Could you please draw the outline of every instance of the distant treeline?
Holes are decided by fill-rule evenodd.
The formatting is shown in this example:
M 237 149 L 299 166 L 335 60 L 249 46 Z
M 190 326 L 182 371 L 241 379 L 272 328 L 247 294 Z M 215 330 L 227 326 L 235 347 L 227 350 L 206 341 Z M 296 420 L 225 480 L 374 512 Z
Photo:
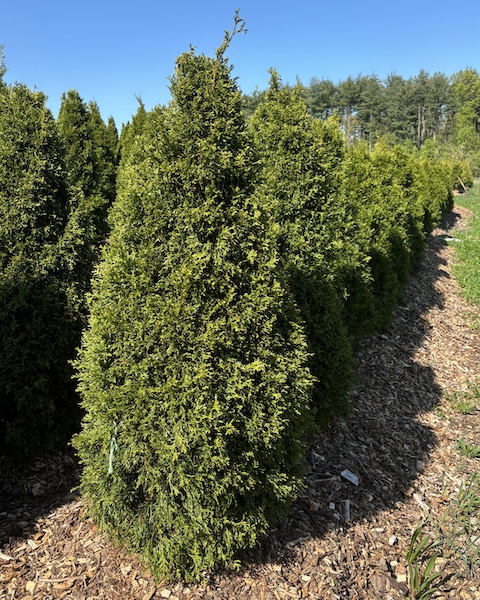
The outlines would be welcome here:
M 407 79 L 393 72 L 382 81 L 377 75 L 360 75 L 335 83 L 329 79 L 312 78 L 308 85 L 296 83 L 301 89 L 311 115 L 321 120 L 336 115 L 349 143 L 365 139 L 371 147 L 376 141 L 386 136 L 399 143 L 409 142 L 421 148 L 427 140 L 435 140 L 437 146 L 446 145 L 450 146 L 447 153 L 451 155 L 452 146 L 456 149 L 457 158 L 472 158 L 474 170 L 478 173 L 480 165 L 480 75 L 475 69 L 468 68 L 450 76 L 438 72 L 432 75 L 423 70 L 416 76 Z M 251 94 L 244 95 L 244 104 L 247 117 L 251 116 L 266 92 L 257 89 Z

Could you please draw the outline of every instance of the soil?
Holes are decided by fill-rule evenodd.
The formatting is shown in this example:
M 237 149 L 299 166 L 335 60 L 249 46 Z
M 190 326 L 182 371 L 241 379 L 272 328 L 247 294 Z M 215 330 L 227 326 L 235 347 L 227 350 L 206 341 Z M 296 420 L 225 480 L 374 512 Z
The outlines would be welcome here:
M 0 599 L 159 599 L 182 600 L 201 599 L 373 599 L 392 600 L 410 596 L 406 556 L 413 532 L 421 519 L 425 524 L 420 537 L 442 538 L 442 547 L 434 567 L 440 574 L 435 580 L 432 598 L 480 599 L 480 576 L 478 539 L 454 537 L 451 523 L 460 523 L 459 498 L 473 474 L 480 474 L 480 459 L 464 456 L 458 449 L 458 439 L 473 444 L 480 441 L 480 410 L 463 415 L 451 402 L 480 375 L 480 333 L 472 325 L 480 310 L 466 303 L 452 274 L 455 255 L 444 239 L 465 226 L 470 213 L 458 205 L 429 239 L 422 265 L 413 277 L 389 330 L 366 341 L 359 352 L 358 383 L 353 391 L 354 409 L 348 421 L 339 421 L 317 437 L 310 452 L 306 491 L 293 506 L 289 518 L 271 533 L 266 543 L 243 563 L 241 571 L 209 574 L 201 584 L 156 583 L 136 558 L 113 546 L 84 514 L 82 498 L 72 489 L 78 484 L 79 470 L 73 454 L 66 453 L 39 460 L 20 470 L 3 460 L 0 464 Z M 418 563 L 423 570 L 431 550 Z

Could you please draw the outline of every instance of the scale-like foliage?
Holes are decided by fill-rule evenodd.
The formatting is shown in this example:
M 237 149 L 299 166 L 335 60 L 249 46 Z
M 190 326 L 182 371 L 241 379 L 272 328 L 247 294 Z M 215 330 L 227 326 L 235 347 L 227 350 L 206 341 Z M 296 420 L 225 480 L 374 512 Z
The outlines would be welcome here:
M 198 578 L 205 569 L 218 565 L 234 565 L 240 550 L 254 546 L 299 490 L 309 417 L 311 378 L 307 366 L 307 347 L 295 308 L 278 275 L 275 225 L 271 225 L 263 206 L 266 200 L 253 193 L 255 162 L 243 120 L 241 98 L 224 55 L 225 43 L 214 60 L 191 52 L 179 56 L 171 83 L 172 105 L 149 113 L 122 162 L 118 197 L 111 214 L 112 233 L 94 282 L 89 329 L 85 332 L 78 371 L 86 416 L 83 429 L 74 442 L 84 467 L 81 485 L 90 511 L 99 524 L 126 545 L 142 553 L 156 576 Z
M 22 85 L 4 88 L 0 93 L 0 371 L 0 435 L 3 446 L 20 455 L 47 448 L 58 432 L 58 424 L 65 424 L 72 412 L 69 359 L 73 357 L 75 322 L 69 310 L 66 293 L 68 277 L 58 253 L 58 244 L 63 235 L 68 213 L 68 199 L 62 151 L 52 115 L 45 106 L 45 97 L 40 92 L 32 92 Z
M 70 291 L 71 302 L 86 320 L 86 295 L 89 291 L 93 268 L 99 258 L 100 249 L 108 233 L 107 214 L 116 192 L 116 159 L 111 147 L 110 136 L 99 112 L 98 106 L 93 102 L 87 106 L 76 90 L 71 90 L 63 96 L 57 121 L 57 125 L 64 147 L 69 186 L 75 191 L 70 209 L 66 243 L 69 247 L 64 249 L 71 258 L 71 264 L 73 281 Z
M 371 321 L 370 328 L 385 327 L 389 322 L 394 308 L 399 299 L 408 276 L 410 266 L 407 234 L 405 227 L 408 213 L 403 190 L 395 181 L 395 166 L 388 151 L 384 146 L 378 147 L 371 151 L 362 143 L 349 151 L 345 161 L 342 189 L 346 197 L 345 201 L 350 203 L 357 216 L 357 220 L 363 229 L 364 250 L 370 259 L 368 267 L 372 275 L 372 290 L 374 295 L 373 310 L 369 316 Z
M 105 200 L 105 208 L 107 209 L 112 203 L 116 194 L 117 154 L 118 134 L 113 117 L 108 118 L 108 127 L 102 119 L 98 105 L 93 101 L 88 104 L 88 113 L 98 168 L 98 184 L 97 188 L 98 192 Z M 104 228 L 104 233 L 107 229 L 104 223 L 100 223 L 100 234 L 102 224 Z
M 364 144 L 359 144 L 347 153 L 342 180 L 342 192 L 345 202 L 349 203 L 362 230 L 363 248 L 370 260 L 368 266 L 372 276 L 372 289 L 374 297 L 373 310 L 370 314 L 371 325 L 375 328 L 387 326 L 412 271 L 418 263 L 423 252 L 425 237 L 431 230 L 432 224 L 438 221 L 444 212 L 450 208 L 451 190 L 451 174 L 440 164 L 434 164 L 409 153 L 405 148 L 398 146 L 389 149 L 385 143 L 378 143 L 371 152 Z
M 299 87 L 293 90 L 281 88 L 278 74 L 273 70 L 269 88 L 249 122 L 262 167 L 262 191 L 269 200 L 273 218 L 279 225 L 281 234 L 279 240 L 286 278 L 300 309 L 304 321 L 311 354 L 310 368 L 317 381 L 315 388 L 315 409 L 319 422 L 325 422 L 347 411 L 347 399 L 351 379 L 352 351 L 344 321 L 343 298 L 347 279 L 358 268 L 360 260 L 359 248 L 349 234 L 352 225 L 346 207 L 337 202 L 336 190 L 339 185 L 339 174 L 344 150 L 342 137 L 336 121 L 321 122 L 309 115 Z

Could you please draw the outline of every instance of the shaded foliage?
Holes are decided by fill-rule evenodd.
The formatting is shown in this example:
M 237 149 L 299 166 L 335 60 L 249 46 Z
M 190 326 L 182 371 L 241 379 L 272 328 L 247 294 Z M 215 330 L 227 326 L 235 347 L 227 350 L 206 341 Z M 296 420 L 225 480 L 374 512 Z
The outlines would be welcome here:
M 45 106 L 45 97 L 40 92 L 32 92 L 21 84 L 0 91 L 0 331 L 0 435 L 4 445 L 19 456 L 50 448 L 56 439 L 68 437 L 75 411 L 69 361 L 73 356 L 78 325 L 71 310 L 68 294 L 70 275 L 66 262 L 59 251 L 67 223 L 70 203 L 63 160 L 63 151 L 52 115 Z

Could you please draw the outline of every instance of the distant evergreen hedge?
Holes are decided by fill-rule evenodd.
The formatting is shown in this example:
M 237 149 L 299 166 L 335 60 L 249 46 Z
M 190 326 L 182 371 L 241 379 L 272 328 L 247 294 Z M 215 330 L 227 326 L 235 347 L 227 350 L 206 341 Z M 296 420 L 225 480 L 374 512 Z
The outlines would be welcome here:
M 243 120 L 240 95 L 223 54 L 229 38 L 212 59 L 189 52 L 179 57 L 171 84 L 171 107 L 150 112 L 121 165 L 118 197 L 111 216 L 112 234 L 94 282 L 90 321 L 77 367 L 85 415 L 83 431 L 73 441 L 84 467 L 81 484 L 89 511 L 100 525 L 126 545 L 142 553 L 156 577 L 199 578 L 205 569 L 220 565 L 234 566 L 240 550 L 254 546 L 301 488 L 304 452 L 311 421 L 309 409 L 312 379 L 307 367 L 307 346 L 297 312 L 278 268 L 276 225 L 269 222 L 268 199 L 255 191 L 255 159 Z
M 59 251 L 68 219 L 70 197 L 67 188 L 62 148 L 52 115 L 46 107 L 44 94 L 30 90 L 22 85 L 4 87 L 0 92 L 0 402 L 0 437 L 3 449 L 20 457 L 50 448 L 58 438 L 67 438 L 75 413 L 69 359 L 73 358 L 78 326 L 68 300 L 69 270 Z
M 433 226 L 451 206 L 452 173 L 442 162 L 425 159 L 412 155 L 402 146 L 389 147 L 381 141 L 370 151 L 365 144 L 359 143 L 348 151 L 343 164 L 342 185 L 342 202 L 349 206 L 359 227 L 358 233 L 362 249 L 368 259 L 366 266 L 369 272 L 373 297 L 371 308 L 364 317 L 368 320 L 366 329 L 372 331 L 387 327 L 390 322 L 394 309 L 401 297 L 410 275 L 422 256 L 426 235 L 431 232 Z

